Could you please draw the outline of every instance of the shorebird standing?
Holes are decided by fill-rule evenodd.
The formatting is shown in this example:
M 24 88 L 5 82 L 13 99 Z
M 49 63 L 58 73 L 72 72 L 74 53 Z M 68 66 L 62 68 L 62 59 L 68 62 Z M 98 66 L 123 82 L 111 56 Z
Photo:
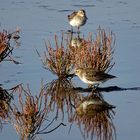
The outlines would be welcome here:
M 81 80 L 89 85 L 90 88 L 92 85 L 97 86 L 102 83 L 103 83 L 108 80 L 117 77 L 103 72 L 96 71 L 91 68 L 78 68 L 76 69 L 75 70 L 75 75 L 77 75 Z
M 69 15 L 68 16 L 69 25 L 70 23 L 71 27 L 77 27 L 78 29 L 78 33 L 79 31 L 80 26 L 83 26 L 86 22 L 88 18 L 87 18 L 85 10 L 81 9 L 79 11 L 75 11 Z M 73 32 L 73 28 L 72 29 Z

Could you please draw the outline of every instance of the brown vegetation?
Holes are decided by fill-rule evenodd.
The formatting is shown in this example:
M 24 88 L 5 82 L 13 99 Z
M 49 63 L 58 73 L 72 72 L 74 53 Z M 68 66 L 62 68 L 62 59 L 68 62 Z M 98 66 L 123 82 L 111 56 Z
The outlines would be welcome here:
M 64 109 L 66 109 L 68 116 L 69 119 L 73 112 L 73 108 L 78 101 L 80 97 L 73 89 L 73 86 L 70 80 L 64 79 L 58 79 L 56 80 L 55 80 L 50 83 L 49 83 L 45 86 L 46 92 L 45 96 L 48 101 L 48 111 L 54 111 L 52 112 L 56 111 L 56 116 L 54 117 L 58 118 L 58 115 L 61 113 L 60 117 L 61 116 L 62 116 L 62 120 L 64 119 L 64 115 L 65 113 Z
M 10 111 L 11 105 L 10 107 L 11 99 L 13 99 L 13 96 L 10 94 L 9 94 L 7 90 L 6 90 L 1 87 L 0 88 L 0 126 L 2 129 L 2 122 L 8 122 L 10 119 Z
M 12 54 L 13 48 L 10 44 L 10 40 L 12 39 L 13 40 L 17 43 L 19 43 L 16 41 L 20 38 L 18 34 L 19 34 L 20 30 L 18 28 L 17 30 L 11 33 L 9 33 L 5 30 L 4 29 L 1 33 L 0 31 L 0 62 L 2 62 L 7 56 L 11 56 L 9 55 Z M 10 57 L 9 57 L 10 59 L 10 61 L 12 61 L 17 64 L 19 63 L 17 62 Z
M 103 104 L 101 104 L 103 98 L 99 96 L 97 97 L 97 95 L 93 95 L 88 97 L 83 98 L 81 102 L 76 108 L 75 114 L 74 115 L 71 120 L 71 122 L 76 122 L 84 138 L 90 138 L 92 139 L 96 137 L 97 139 L 98 140 L 111 140 L 116 139 L 116 132 L 115 127 L 112 121 L 113 115 L 114 117 L 114 112 L 111 108 L 111 107 L 106 106 L 103 102 Z M 94 99 L 93 104 L 89 103 L 86 103 L 87 105 L 83 107 L 81 107 L 82 103 L 89 102 L 90 102 L 91 98 L 93 101 Z M 95 100 L 94 98 L 95 96 Z M 96 99 L 98 98 L 98 100 Z
M 44 92 L 43 90 L 42 87 L 38 96 L 32 96 L 29 87 L 26 89 L 23 88 L 22 85 L 20 85 L 16 88 L 15 88 L 13 92 L 15 92 L 19 93 L 18 104 L 16 105 L 14 104 L 12 108 L 12 112 L 11 119 L 12 123 L 15 128 L 17 133 L 20 137 L 20 139 L 24 140 L 25 139 L 31 140 L 35 139 L 36 135 L 41 134 L 46 134 L 51 132 L 58 128 L 60 125 L 64 125 L 65 124 L 61 123 L 57 126 L 51 130 L 47 131 L 47 130 L 52 123 L 53 123 L 55 119 L 51 119 L 53 120 L 47 124 L 46 125 L 43 129 L 42 126 L 47 120 L 47 115 L 46 102 L 43 98 L 45 97 L 43 96 Z
M 63 34 L 62 36 L 61 43 L 59 44 L 57 36 L 55 34 L 55 47 L 52 47 L 50 43 L 51 42 L 47 43 L 46 44 L 46 50 L 47 50 L 44 54 L 43 58 L 41 59 L 44 66 L 46 68 L 52 72 L 52 73 L 56 74 L 59 78 L 63 78 L 67 77 L 70 72 L 71 71 L 73 67 L 72 66 L 71 59 L 71 55 L 70 51 L 67 47 L 67 44 L 65 48 L 64 46 L 63 37 Z
M 52 47 L 50 43 L 46 43 L 46 51 L 41 59 L 45 68 L 49 69 L 52 73 L 56 74 L 59 78 L 67 78 L 71 72 L 74 68 L 74 67 L 91 68 L 92 68 L 97 71 L 108 72 L 109 72 L 112 67 L 114 66 L 113 57 L 115 41 L 114 35 L 111 31 L 107 34 L 104 29 L 102 29 L 99 27 L 97 31 L 97 35 L 96 35 L 95 39 L 92 39 L 92 35 L 90 34 L 88 38 L 88 39 L 78 37 L 73 38 L 73 34 L 70 35 L 65 37 L 63 33 L 60 45 L 58 42 L 58 38 L 55 34 L 55 47 Z M 39 53 L 37 54 L 41 57 Z
M 109 72 L 108 71 L 114 66 L 114 62 L 112 62 L 113 58 L 114 48 L 115 41 L 114 36 L 112 32 L 110 32 L 107 34 L 104 29 L 102 29 L 99 27 L 96 37 L 93 41 L 92 36 L 90 33 L 88 39 L 82 39 L 81 45 L 80 46 L 82 47 L 76 47 L 72 49 L 73 53 L 75 57 L 74 56 L 74 61 L 75 67 L 88 68 L 93 68 L 94 70 L 106 72 L 105 71 Z M 69 47 L 72 48 L 72 46 Z
M 12 49 L 14 48 L 10 48 L 9 40 L 7 31 L 2 31 L 4 32 L 0 32 L 0 62 L 5 58 L 7 57 L 10 52 L 12 52 Z
M 9 94 L 7 90 L 6 90 L 1 87 L 0 88 L 0 117 L 3 119 L 7 119 L 5 118 L 9 117 L 9 109 L 11 100 L 13 97 L 13 96 Z

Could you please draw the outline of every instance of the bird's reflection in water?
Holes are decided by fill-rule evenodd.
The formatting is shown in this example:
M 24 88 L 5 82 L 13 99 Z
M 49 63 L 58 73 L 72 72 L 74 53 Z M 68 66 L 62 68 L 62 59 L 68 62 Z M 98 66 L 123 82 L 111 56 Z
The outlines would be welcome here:
M 88 138 L 89 137 L 92 139 L 96 137 L 97 139 L 98 140 L 112 140 L 116 139 L 116 132 L 115 127 L 112 120 L 115 114 L 114 110 L 112 109 L 116 107 L 112 105 L 111 105 L 105 101 L 100 93 L 92 93 L 92 95 L 85 97 L 77 104 L 75 113 L 74 114 L 70 121 L 73 123 L 74 121 L 77 124 L 84 138 Z
M 82 38 L 78 37 L 73 37 L 71 40 L 71 46 L 77 48 L 75 47 L 80 47 L 78 48 L 82 47 L 82 44 L 84 40 Z
M 86 46 L 88 42 L 89 43 L 87 40 L 82 37 L 81 38 L 79 33 L 74 34 L 72 33 L 70 33 L 68 37 L 69 39 L 68 38 L 69 42 L 69 46 L 72 52 L 73 51 L 76 49 L 76 51 L 79 47 L 79 49 L 83 47 L 85 44 Z
M 52 112 L 56 111 L 56 118 L 58 118 L 60 112 L 61 115 L 60 116 L 62 115 L 62 119 L 63 121 L 64 117 L 65 108 L 68 115 L 68 119 L 71 116 L 74 109 L 75 104 L 79 101 L 80 95 L 78 94 L 73 90 L 73 86 L 70 80 L 66 79 L 56 79 L 58 80 L 53 80 L 52 82 L 45 85 L 46 92 L 45 97 L 47 101 L 48 105 L 48 109 L 49 113 L 51 110 Z

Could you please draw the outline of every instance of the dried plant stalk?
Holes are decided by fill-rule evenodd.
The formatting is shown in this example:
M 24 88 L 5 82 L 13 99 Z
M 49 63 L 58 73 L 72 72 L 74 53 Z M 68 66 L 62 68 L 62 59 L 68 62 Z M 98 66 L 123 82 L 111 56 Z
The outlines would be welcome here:
M 7 31 L 2 31 L 4 32 L 0 32 L 0 62 L 4 60 L 3 59 L 7 57 L 10 52 L 12 52 L 12 48 L 10 48 L 10 45 Z
M 21 29 L 17 29 L 17 30 L 11 33 L 9 33 L 5 30 L 2 31 L 4 32 L 0 32 L 0 62 L 2 62 L 7 56 L 11 56 L 8 54 L 12 53 L 13 49 L 13 48 L 10 44 L 10 40 L 13 39 L 16 44 L 18 44 L 20 43 L 16 41 L 20 38 L 18 34 L 19 34 L 20 30 Z M 19 64 L 19 62 L 17 62 L 10 57 L 10 61 L 12 61 L 17 64 Z
M 59 45 L 57 36 L 55 34 L 55 44 L 56 44 L 55 48 L 52 48 L 50 43 L 46 43 L 46 48 L 47 52 L 44 53 L 44 58 L 42 60 L 44 67 L 46 68 L 55 74 L 60 78 L 62 78 L 67 77 L 67 76 L 72 69 L 73 67 L 72 68 L 71 58 L 71 54 L 68 48 L 66 47 L 64 47 L 63 39 L 63 35 L 62 33 L 62 37 L 60 45 Z M 66 46 L 68 46 L 67 44 Z
M 41 59 L 43 63 L 44 67 L 48 69 L 55 74 L 60 78 L 67 78 L 70 73 L 74 67 L 91 68 L 92 68 L 97 71 L 100 71 L 108 73 L 115 63 L 114 64 L 113 59 L 115 40 L 114 35 L 111 31 L 107 34 L 105 30 L 99 27 L 98 32 L 95 39 L 93 41 L 91 34 L 90 35 L 88 39 L 80 38 L 78 37 L 73 39 L 73 33 L 71 36 L 67 36 L 66 43 L 63 42 L 64 34 L 62 34 L 62 37 L 60 45 L 59 45 L 57 36 L 55 34 L 55 44 L 56 44 L 55 48 L 52 47 L 50 43 L 46 43 L 46 50 L 48 50 L 44 53 L 44 57 Z M 41 57 L 39 53 L 38 53 L 40 57 Z
M 2 88 L 1 86 L 0 89 L 0 127 L 2 130 L 3 126 L 3 121 L 5 123 L 6 122 L 7 123 L 10 119 L 11 118 L 10 115 L 10 111 L 11 107 L 10 102 L 11 104 L 11 99 L 13 99 L 13 96 L 10 94 L 9 94 L 7 90 Z
M 29 87 L 26 91 L 21 85 L 17 88 L 19 88 L 19 90 L 15 89 L 17 90 L 14 89 L 14 91 L 20 91 L 19 96 L 19 103 L 18 105 L 14 105 L 12 109 L 12 123 L 16 130 L 22 140 L 27 139 L 33 139 L 40 130 L 40 128 L 42 124 L 45 120 L 47 115 L 45 104 L 43 102 L 43 93 L 42 89 L 38 97 L 36 96 L 32 96 Z
M 75 67 L 89 68 L 92 68 L 98 71 L 103 71 L 103 72 L 107 71 L 108 72 L 114 65 L 113 61 L 112 63 L 113 58 L 114 48 L 115 40 L 112 32 L 108 32 L 110 33 L 107 35 L 104 29 L 99 28 L 98 31 L 97 35 L 95 40 L 92 40 L 92 36 L 90 35 L 88 40 L 83 39 L 81 47 L 76 47 L 73 52 L 75 57 L 73 63 L 74 61 Z M 71 47 L 72 49 L 72 46 Z
M 4 120 L 8 118 L 10 118 L 9 111 L 10 107 L 11 99 L 13 99 L 13 96 L 12 95 L 8 93 L 9 92 L 1 87 L 0 88 L 0 118 L 2 118 Z
M 47 108 L 47 101 L 48 100 L 44 99 L 44 92 L 45 92 L 42 87 L 44 86 L 41 86 L 41 88 L 40 92 L 38 96 L 32 96 L 31 93 L 29 86 L 25 89 L 21 86 L 23 85 L 19 85 L 11 89 L 11 90 L 13 89 L 12 93 L 19 93 L 18 102 L 18 104 L 16 105 L 14 104 L 11 109 L 12 114 L 11 117 L 11 121 L 17 133 L 20 137 L 20 139 L 25 140 L 25 139 L 30 140 L 34 140 L 38 134 L 47 134 L 52 132 L 58 128 L 62 125 L 65 126 L 65 124 L 61 123 L 57 126 L 50 130 L 47 129 L 54 123 L 55 118 L 51 121 L 47 120 L 48 115 Z M 42 126 L 43 125 L 46 127 L 42 128 Z M 50 123 L 46 123 L 46 121 L 48 122 Z

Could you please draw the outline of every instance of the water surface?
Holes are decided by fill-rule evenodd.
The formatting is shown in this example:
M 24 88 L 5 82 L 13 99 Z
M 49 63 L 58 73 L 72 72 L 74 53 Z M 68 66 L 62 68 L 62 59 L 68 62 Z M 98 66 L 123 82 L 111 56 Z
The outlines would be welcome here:
M 111 80 L 100 86 L 106 87 L 114 85 L 125 88 L 140 87 L 140 81 L 139 73 L 140 65 L 140 58 L 139 54 L 140 50 L 140 42 L 139 38 L 140 32 L 140 3 L 138 0 L 132 1 L 131 0 L 123 1 L 118 0 L 116 1 L 106 0 L 94 1 L 90 0 L 86 1 L 85 0 L 77 1 L 67 1 L 63 0 L 59 1 L 55 0 L 48 1 L 44 0 L 37 0 L 23 1 L 13 0 L 3 1 L 1 0 L 0 9 L 0 18 L 1 30 L 6 29 L 12 32 L 18 25 L 22 31 L 20 34 L 21 46 L 13 51 L 13 56 L 18 57 L 17 60 L 22 62 L 24 64 L 18 65 L 8 62 L 2 62 L 0 65 L 0 84 L 3 84 L 3 88 L 9 88 L 21 83 L 30 85 L 32 92 L 36 94 L 39 90 L 42 77 L 46 83 L 57 78 L 57 77 L 44 69 L 36 53 L 35 49 L 43 53 L 45 49 L 44 39 L 50 40 L 54 45 L 54 33 L 61 37 L 61 30 L 66 31 L 71 28 L 67 20 L 67 15 L 73 11 L 82 8 L 86 10 L 88 18 L 87 24 L 83 27 L 81 27 L 81 33 L 86 37 L 89 32 L 96 33 L 96 29 L 100 26 L 105 29 L 111 29 L 115 33 L 116 39 L 116 46 L 114 57 L 115 65 L 110 73 L 116 75 L 118 78 Z M 140 97 L 140 91 L 131 90 L 129 91 L 116 91 L 108 93 L 103 93 L 106 100 L 110 103 L 116 106 L 115 110 L 116 114 L 113 121 L 116 128 L 117 138 L 119 140 L 136 140 L 140 138 L 140 113 L 139 109 L 140 103 L 139 101 Z M 69 125 L 66 127 L 61 127 L 54 132 L 43 136 L 38 136 L 44 139 L 74 139 L 81 140 L 83 138 L 77 125 L 73 125 L 70 133 L 68 135 Z M 4 125 L 0 138 L 4 140 L 11 138 L 16 140 L 18 137 L 12 126 L 8 125 Z M 75 84 L 86 87 L 76 76 L 73 80 Z M 63 121 L 67 124 L 67 119 Z

